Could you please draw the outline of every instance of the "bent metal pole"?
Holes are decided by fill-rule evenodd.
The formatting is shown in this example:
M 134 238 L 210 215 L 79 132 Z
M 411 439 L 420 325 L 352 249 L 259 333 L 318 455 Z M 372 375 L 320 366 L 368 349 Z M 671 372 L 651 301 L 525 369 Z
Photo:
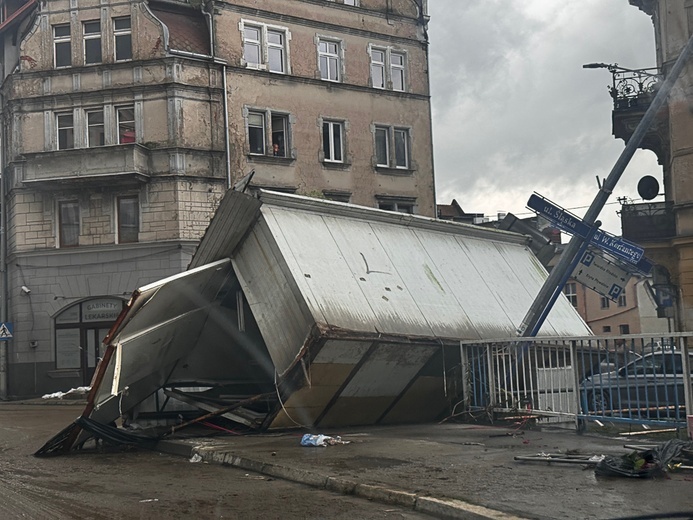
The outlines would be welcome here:
M 693 37 L 692 35 L 660 87 L 655 97 L 627 143 L 626 146 L 599 190 L 583 219 L 584 223 L 591 227 L 600 213 L 643 138 L 650 128 L 657 113 L 667 98 L 693 49 Z M 541 327 L 543 320 L 550 310 L 550 300 L 553 292 L 562 289 L 561 283 L 581 246 L 584 239 L 574 234 L 561 256 L 558 263 L 553 269 L 540 290 L 523 321 L 518 332 L 521 337 L 533 337 Z

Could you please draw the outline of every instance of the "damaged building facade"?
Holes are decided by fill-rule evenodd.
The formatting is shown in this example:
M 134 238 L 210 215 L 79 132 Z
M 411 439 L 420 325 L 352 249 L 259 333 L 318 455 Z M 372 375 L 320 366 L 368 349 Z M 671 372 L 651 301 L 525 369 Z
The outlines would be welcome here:
M 12 339 L 0 342 L 0 397 L 31 396 L 89 384 L 100 354 L 99 345 L 135 288 L 185 270 L 224 192 L 240 178 L 254 170 L 252 186 L 433 217 L 435 208 L 427 50 L 427 9 L 425 0 L 247 0 L 214 2 L 55 0 L 3 1 L 0 22 L 2 89 L 3 266 L 2 321 L 13 324 Z

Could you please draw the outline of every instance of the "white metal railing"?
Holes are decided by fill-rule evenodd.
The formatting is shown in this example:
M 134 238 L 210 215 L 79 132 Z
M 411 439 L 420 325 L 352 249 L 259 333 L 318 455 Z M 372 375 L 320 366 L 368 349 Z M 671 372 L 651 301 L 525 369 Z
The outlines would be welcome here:
M 616 422 L 662 423 L 686 424 L 686 413 L 693 413 L 693 358 L 688 345 L 693 333 L 672 333 L 668 334 L 646 334 L 600 337 L 517 338 L 482 342 L 461 342 L 462 382 L 466 403 L 470 410 L 486 410 L 490 412 L 530 411 L 535 414 L 560 420 L 575 420 L 577 424 L 585 420 L 600 420 Z

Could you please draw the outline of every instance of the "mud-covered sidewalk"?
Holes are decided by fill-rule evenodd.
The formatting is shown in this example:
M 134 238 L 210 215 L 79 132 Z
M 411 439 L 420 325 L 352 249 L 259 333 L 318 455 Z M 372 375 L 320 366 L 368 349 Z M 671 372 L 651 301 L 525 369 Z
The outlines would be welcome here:
M 574 430 L 549 427 L 526 429 L 454 424 L 416 426 L 372 427 L 319 433 L 336 436 L 349 443 L 323 447 L 304 447 L 299 443 L 304 432 L 206 438 L 174 439 L 160 443 L 159 449 L 205 462 L 216 462 L 343 493 L 394 504 L 437 516 L 459 518 L 537 518 L 608 519 L 670 513 L 693 512 L 693 471 L 681 470 L 657 479 L 632 479 L 595 476 L 594 467 L 589 465 L 515 461 L 515 456 L 545 454 L 622 455 L 633 451 L 623 445 L 663 442 L 650 436 L 627 437 L 589 434 L 577 435 Z

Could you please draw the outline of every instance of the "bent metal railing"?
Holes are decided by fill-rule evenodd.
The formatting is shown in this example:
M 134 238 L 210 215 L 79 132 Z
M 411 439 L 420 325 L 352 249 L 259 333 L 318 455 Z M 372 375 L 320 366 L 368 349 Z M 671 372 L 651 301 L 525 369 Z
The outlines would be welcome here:
M 486 342 L 462 342 L 462 382 L 467 410 L 472 412 L 484 410 L 489 413 L 528 412 L 555 421 L 574 421 L 579 428 L 587 421 L 625 422 L 643 424 L 667 424 L 682 428 L 686 423 L 686 402 L 691 415 L 693 399 L 693 358 L 689 346 L 693 333 L 596 337 L 531 339 L 528 343 L 514 339 Z

